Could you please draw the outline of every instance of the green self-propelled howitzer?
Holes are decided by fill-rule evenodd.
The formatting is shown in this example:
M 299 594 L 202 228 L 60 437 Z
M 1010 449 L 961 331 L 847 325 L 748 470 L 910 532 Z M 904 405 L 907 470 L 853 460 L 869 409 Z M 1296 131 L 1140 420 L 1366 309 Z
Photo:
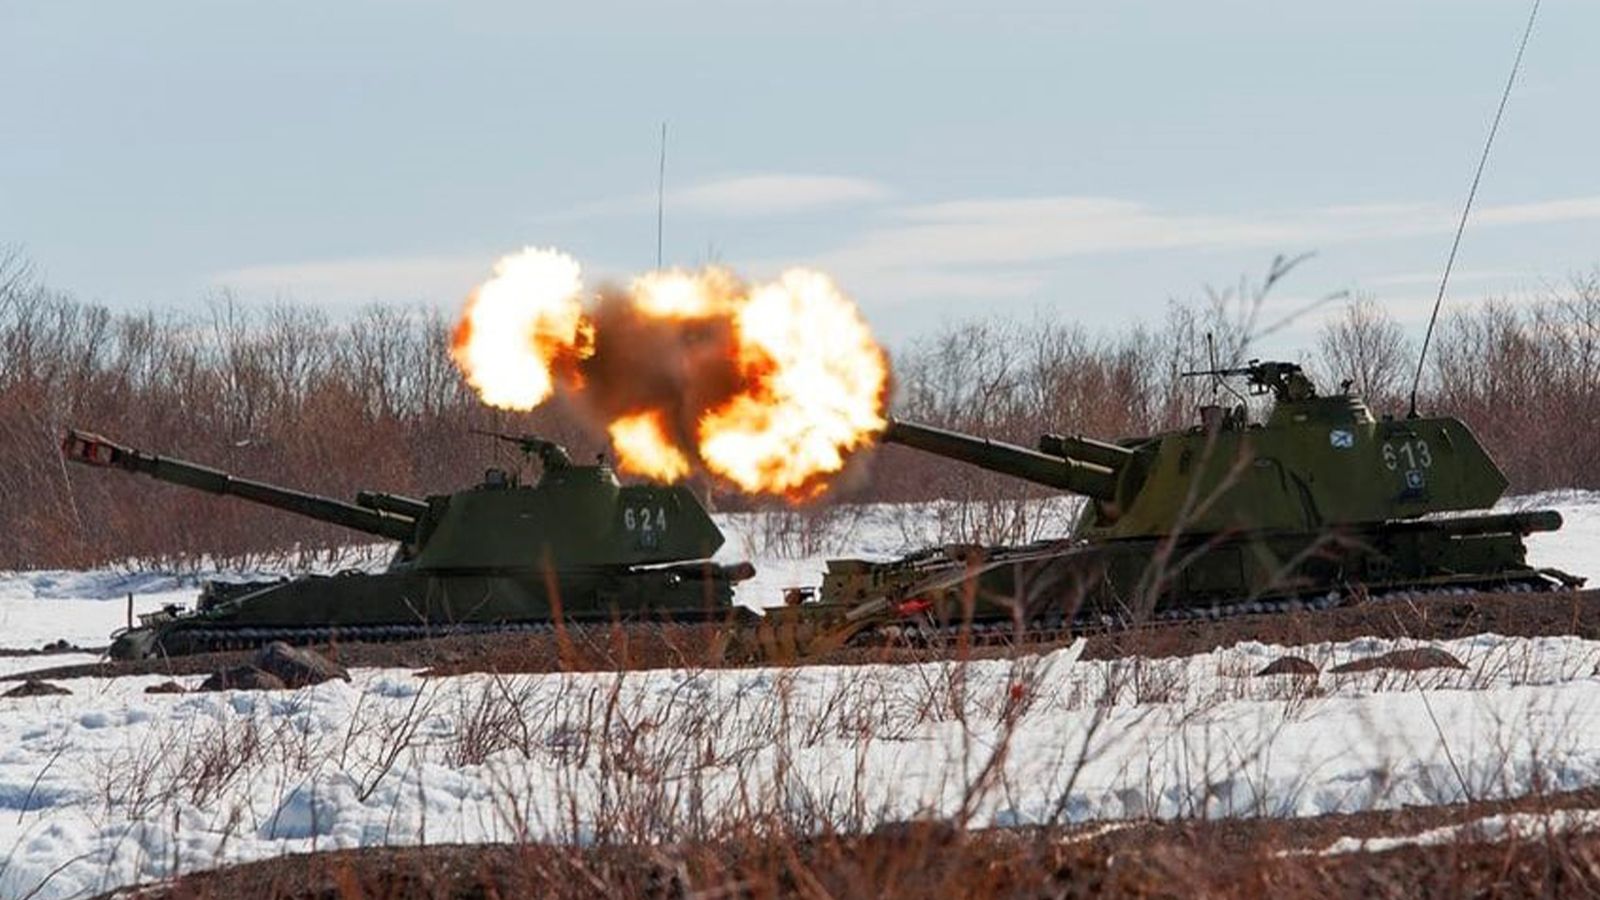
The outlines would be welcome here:
M 857 621 L 878 625 L 897 616 L 996 622 L 1006 628 L 1039 621 L 1137 621 L 1223 615 L 1338 602 L 1344 597 L 1423 589 L 1544 589 L 1581 584 L 1581 578 L 1527 564 L 1524 536 L 1561 527 L 1555 510 L 1491 512 L 1509 483 L 1464 423 L 1452 417 L 1376 419 L 1361 398 L 1346 391 L 1323 397 L 1296 363 L 1254 362 L 1241 367 L 1184 374 L 1216 379 L 1245 378 L 1252 393 L 1272 395 L 1272 408 L 1263 421 L 1250 421 L 1246 404 L 1202 406 L 1195 426 L 1111 442 L 1073 435 L 1046 434 L 1034 449 L 903 421 L 891 421 L 882 439 L 1084 497 L 1082 512 L 1071 535 L 1026 546 L 935 548 L 898 561 L 832 560 L 820 595 L 826 606 L 851 609 Z
M 351 503 L 241 478 L 197 464 L 131 449 L 96 435 L 73 431 L 63 440 L 63 455 L 74 462 L 132 472 L 213 494 L 227 495 L 399 542 L 386 571 L 287 578 L 269 582 L 207 583 L 194 611 L 170 608 L 143 617 L 140 624 L 115 636 L 110 655 L 121 659 L 184 653 L 273 641 L 398 640 L 432 635 L 546 627 L 557 619 L 570 623 L 659 622 L 719 622 L 749 616 L 732 603 L 732 584 L 755 573 L 748 563 L 724 565 L 709 560 L 725 539 L 692 492 L 685 486 L 621 485 L 608 465 L 575 465 L 561 446 L 534 436 L 491 435 L 514 443 L 544 470 L 535 484 L 525 485 L 512 473 L 492 468 L 475 488 L 423 498 L 363 491 Z

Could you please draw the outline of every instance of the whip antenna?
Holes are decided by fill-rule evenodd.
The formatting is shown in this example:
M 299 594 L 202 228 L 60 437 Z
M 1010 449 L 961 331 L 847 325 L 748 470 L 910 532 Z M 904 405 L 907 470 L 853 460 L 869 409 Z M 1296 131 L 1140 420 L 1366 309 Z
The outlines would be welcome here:
M 662 242 L 664 211 L 664 180 L 667 133 L 667 123 L 664 119 L 661 125 L 660 153 L 658 171 L 658 206 L 657 229 L 657 250 L 656 269 L 661 269 L 663 262 Z
M 1488 158 L 1537 17 L 1540 0 L 1533 0 L 1528 20 L 1480 158 L 1451 246 L 1418 360 L 1410 395 L 1408 418 L 1417 418 L 1417 394 L 1424 363 L 1438 316 L 1472 205 L 1482 177 Z

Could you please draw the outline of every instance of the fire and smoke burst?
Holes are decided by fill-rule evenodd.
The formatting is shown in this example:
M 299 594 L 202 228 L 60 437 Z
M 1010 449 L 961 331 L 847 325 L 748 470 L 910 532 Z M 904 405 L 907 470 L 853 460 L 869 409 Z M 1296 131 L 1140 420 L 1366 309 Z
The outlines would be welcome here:
M 792 269 L 772 283 L 749 285 L 723 268 L 653 272 L 635 279 L 625 290 L 601 289 L 586 309 L 577 262 L 556 251 L 530 248 L 500 261 L 492 278 L 472 294 L 454 337 L 453 356 L 486 404 L 528 410 L 560 391 L 606 427 L 621 469 L 671 482 L 702 468 L 748 492 L 803 498 L 820 494 L 853 451 L 870 442 L 881 428 L 890 374 L 886 358 L 854 306 L 825 274 Z
M 589 355 L 593 331 L 582 315 L 580 269 L 575 259 L 556 251 L 530 248 L 519 254 L 504 257 L 496 264 L 493 277 L 468 296 L 467 307 L 452 337 L 452 356 L 485 403 L 502 408 L 528 411 L 546 400 L 555 392 L 555 367 Z

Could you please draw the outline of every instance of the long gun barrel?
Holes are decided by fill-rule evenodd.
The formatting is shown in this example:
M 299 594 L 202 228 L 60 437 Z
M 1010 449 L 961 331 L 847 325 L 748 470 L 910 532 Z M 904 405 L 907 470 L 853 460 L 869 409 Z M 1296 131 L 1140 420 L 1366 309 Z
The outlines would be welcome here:
M 883 440 L 900 444 L 1004 474 L 1105 501 L 1115 497 L 1118 472 L 1111 467 L 1071 457 L 1040 452 L 1008 443 L 899 420 L 891 420 L 883 436 Z
M 84 464 L 144 473 L 159 480 L 215 494 L 234 496 L 278 509 L 375 535 L 401 541 L 413 540 L 416 530 L 416 519 L 233 476 L 224 472 L 181 460 L 144 453 L 90 433 L 69 430 L 61 446 L 65 459 Z

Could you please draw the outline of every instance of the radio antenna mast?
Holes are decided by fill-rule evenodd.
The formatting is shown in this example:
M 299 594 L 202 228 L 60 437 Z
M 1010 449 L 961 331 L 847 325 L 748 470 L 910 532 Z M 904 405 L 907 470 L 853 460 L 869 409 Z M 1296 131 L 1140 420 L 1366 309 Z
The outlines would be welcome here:
M 667 123 L 664 119 L 661 124 L 659 165 L 658 170 L 658 199 L 656 267 L 659 271 L 663 264 L 663 233 L 664 211 L 664 184 L 667 132 Z
M 1504 112 L 1521 64 L 1525 50 L 1534 27 L 1541 0 L 1533 0 L 1528 20 L 1473 178 L 1451 246 L 1418 360 L 1410 394 L 1408 418 L 1417 418 L 1417 395 L 1424 363 L 1449 280 L 1472 205 Z

